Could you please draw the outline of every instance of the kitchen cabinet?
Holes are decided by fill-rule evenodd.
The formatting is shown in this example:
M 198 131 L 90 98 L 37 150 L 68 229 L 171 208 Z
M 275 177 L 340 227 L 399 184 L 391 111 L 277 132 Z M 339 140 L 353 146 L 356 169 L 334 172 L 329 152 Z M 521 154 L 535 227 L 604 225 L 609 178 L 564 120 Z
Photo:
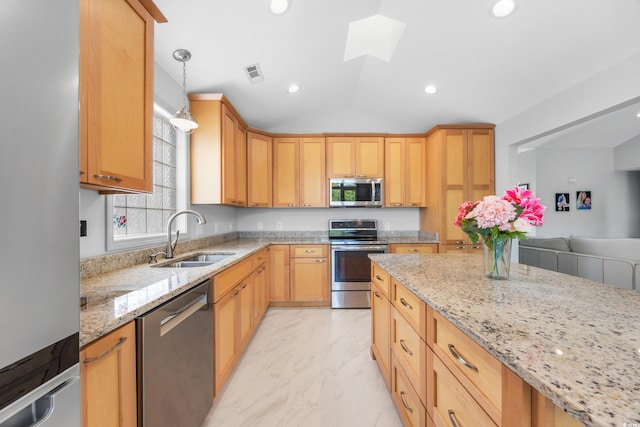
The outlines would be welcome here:
M 80 153 L 80 183 L 82 187 L 113 193 L 139 192 L 148 193 L 153 191 L 152 119 L 153 115 L 154 20 L 166 23 L 166 19 L 151 0 L 80 0 L 80 121 L 79 125 Z
M 389 253 L 404 254 L 425 254 L 438 253 L 438 243 L 429 243 L 407 244 L 402 244 L 390 243 L 389 246 Z
M 483 251 L 482 243 L 475 244 L 465 241 L 464 243 L 454 244 L 449 244 L 445 245 L 441 244 L 439 246 L 439 253 L 460 253 L 471 254 L 482 255 Z
M 82 389 L 82 426 L 87 427 L 137 427 L 137 410 L 136 401 L 137 397 L 136 380 L 136 339 L 134 322 L 131 322 L 85 346 L 80 353 L 80 362 Z
M 256 328 L 270 303 L 269 269 L 269 264 L 268 260 L 270 251 L 270 247 L 259 252 L 253 256 L 254 275 L 253 282 L 254 295 L 253 300 L 253 328 Z
M 329 265 L 327 256 L 328 250 L 327 245 L 291 245 L 290 276 L 291 280 L 290 285 L 290 291 L 291 301 L 296 302 L 313 302 L 329 304 L 330 300 L 329 271 Z
M 471 243 L 467 235 L 453 223 L 460 205 L 467 200 L 474 201 L 494 193 L 494 125 L 445 125 L 434 127 L 427 135 L 427 168 L 429 175 L 427 182 L 427 207 L 420 210 L 420 230 L 438 232 L 440 237 L 440 251 L 451 249 L 444 245 L 467 245 Z
M 384 158 L 385 170 L 384 190 L 385 196 L 384 203 L 386 207 L 426 207 L 426 177 L 427 173 L 426 164 L 426 139 L 419 137 L 394 137 L 385 139 L 385 154 Z
M 269 275 L 271 302 L 276 302 L 277 303 L 290 301 L 290 276 L 289 272 L 290 254 L 289 245 L 270 245 L 269 261 Z
M 237 113 L 229 101 L 221 94 L 189 94 L 191 111 L 199 123 L 199 127 L 190 137 L 191 191 L 191 202 L 195 204 L 222 204 L 234 206 L 247 206 L 247 126 Z
M 549 399 L 544 396 L 536 390 L 532 390 L 532 408 L 531 427 L 585 427 L 582 423 L 557 406 Z
M 327 178 L 380 178 L 384 177 L 384 137 L 376 136 L 358 136 L 349 135 L 345 136 L 330 136 L 326 138 L 327 144 L 327 157 L 326 172 Z
M 218 395 L 232 371 L 250 339 L 257 325 L 254 306 L 255 302 L 255 286 L 263 279 L 258 279 L 260 270 L 266 261 L 257 259 L 266 256 L 265 253 L 259 253 L 236 264 L 226 269 L 214 277 L 214 385 L 215 395 Z
M 391 314 L 391 304 L 389 299 L 390 289 L 390 278 L 388 274 L 376 264 L 371 262 L 371 286 L 372 296 L 371 300 L 372 320 L 372 328 L 371 355 L 376 361 L 384 379 L 388 389 L 391 390 L 391 349 L 390 336 Z
M 411 427 L 421 427 L 426 425 L 427 412 L 414 389 L 411 385 L 404 370 L 399 363 L 396 356 L 392 354 L 392 384 L 391 395 L 404 426 Z
M 272 189 L 273 177 L 273 138 L 260 133 L 248 132 L 247 137 L 247 207 L 271 207 L 273 203 Z
M 299 138 L 274 138 L 273 183 L 273 207 L 328 207 L 327 196 L 328 192 L 325 171 L 325 137 L 303 137 Z

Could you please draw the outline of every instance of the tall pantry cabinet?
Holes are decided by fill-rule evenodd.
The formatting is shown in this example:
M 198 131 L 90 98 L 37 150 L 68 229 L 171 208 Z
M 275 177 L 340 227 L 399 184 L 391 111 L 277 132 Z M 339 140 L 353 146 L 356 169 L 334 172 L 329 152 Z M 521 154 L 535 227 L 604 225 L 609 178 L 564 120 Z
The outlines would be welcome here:
M 469 252 L 475 250 L 469 238 L 454 222 L 459 206 L 466 200 L 474 201 L 495 193 L 494 166 L 494 124 L 479 124 L 477 125 L 439 125 L 430 130 L 427 136 L 427 168 L 429 175 L 427 182 L 427 207 L 420 210 L 420 230 L 439 232 L 440 252 Z

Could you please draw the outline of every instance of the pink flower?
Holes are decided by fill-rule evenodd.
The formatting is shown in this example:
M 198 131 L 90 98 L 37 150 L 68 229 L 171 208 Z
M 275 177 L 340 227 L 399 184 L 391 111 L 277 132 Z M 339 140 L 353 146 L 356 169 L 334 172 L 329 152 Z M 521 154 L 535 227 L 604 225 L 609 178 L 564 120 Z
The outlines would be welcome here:
M 454 224 L 457 226 L 461 226 L 462 221 L 470 211 L 474 208 L 476 203 L 470 201 L 466 201 L 460 206 L 458 210 L 458 214 L 454 220 Z
M 510 228 L 509 222 L 513 221 L 516 217 L 516 210 L 512 203 L 496 196 L 486 196 L 483 200 L 478 202 L 474 209 L 465 218 L 473 218 L 477 221 L 479 228 L 490 228 L 494 226 L 498 226 L 500 230 L 505 231 Z

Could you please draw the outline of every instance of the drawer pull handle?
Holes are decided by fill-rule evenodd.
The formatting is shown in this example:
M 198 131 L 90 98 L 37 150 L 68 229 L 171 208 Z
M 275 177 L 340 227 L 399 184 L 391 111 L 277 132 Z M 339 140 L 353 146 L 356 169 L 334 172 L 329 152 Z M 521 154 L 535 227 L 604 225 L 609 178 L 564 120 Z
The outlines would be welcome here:
M 406 408 L 409 413 L 413 413 L 413 410 L 407 403 L 404 396 L 406 393 L 403 391 L 401 391 L 400 394 L 400 398 L 404 407 Z
M 317 259 L 316 262 L 318 263 L 322 263 L 326 261 L 323 259 Z
M 118 177 L 110 175 L 94 175 L 95 178 L 111 180 L 119 183 L 122 182 L 122 179 Z
M 419 249 L 415 248 L 411 248 L 410 250 L 409 248 L 409 252 L 419 252 Z
M 249 206 L 251 207 L 255 207 L 259 205 L 256 203 L 250 203 Z
M 409 309 L 413 309 L 413 308 L 402 296 L 400 299 L 401 304 Z
M 379 275 L 377 275 L 375 276 L 377 280 L 382 281 L 384 281 L 384 279 Z
M 459 427 L 459 425 L 456 420 L 454 411 L 450 409 L 448 411 L 448 415 L 452 425 L 454 426 L 452 427 Z
M 457 353 L 453 344 L 448 344 L 448 348 L 450 352 L 457 361 L 466 367 L 473 370 L 478 371 L 478 368 L 474 365 L 470 363 L 467 361 Z
M 381 299 L 381 295 L 376 291 L 375 293 L 374 291 L 374 295 L 378 298 Z
M 408 355 L 413 356 L 413 354 L 405 344 L 405 341 L 401 339 L 400 341 L 400 345 L 401 347 Z
M 119 349 L 126 342 L 127 338 L 128 337 L 121 337 L 115 345 L 109 349 L 105 351 L 94 357 L 91 357 L 84 360 L 83 363 L 88 364 L 98 360 L 102 358 Z
M 312 253 L 315 251 L 312 249 L 307 249 L 303 252 L 308 253 Z

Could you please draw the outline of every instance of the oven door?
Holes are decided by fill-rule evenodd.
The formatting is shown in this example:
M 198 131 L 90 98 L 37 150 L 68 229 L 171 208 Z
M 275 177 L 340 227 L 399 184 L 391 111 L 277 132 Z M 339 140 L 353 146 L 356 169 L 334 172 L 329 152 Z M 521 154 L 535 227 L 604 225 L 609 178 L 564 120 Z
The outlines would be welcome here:
M 387 245 L 331 245 L 331 271 L 332 279 L 331 281 L 332 291 L 370 291 L 370 286 L 371 264 L 368 254 L 387 253 Z

